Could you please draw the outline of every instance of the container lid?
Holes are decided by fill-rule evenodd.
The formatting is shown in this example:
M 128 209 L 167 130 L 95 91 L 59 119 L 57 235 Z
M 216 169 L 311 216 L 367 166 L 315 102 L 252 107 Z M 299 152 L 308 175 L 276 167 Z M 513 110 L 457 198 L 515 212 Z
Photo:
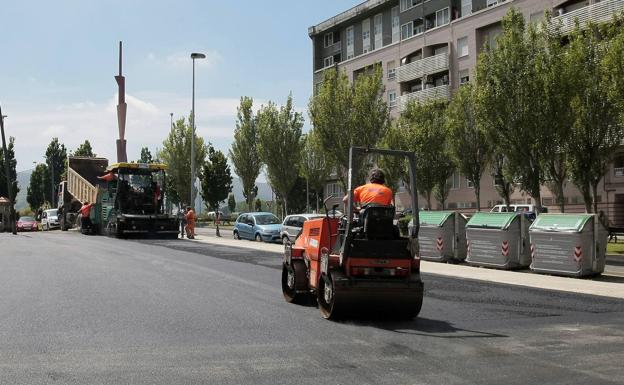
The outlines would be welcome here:
M 537 230 L 559 232 L 580 232 L 587 222 L 594 214 L 542 214 L 537 216 L 536 220 L 531 225 L 530 230 Z
M 470 219 L 465 226 L 472 228 L 478 228 L 499 229 L 506 230 L 514 220 L 518 214 L 516 213 L 502 213 L 480 212 L 476 212 Z
M 447 219 L 455 212 L 452 211 L 420 211 L 419 214 L 419 220 L 421 225 L 438 226 L 442 226 Z

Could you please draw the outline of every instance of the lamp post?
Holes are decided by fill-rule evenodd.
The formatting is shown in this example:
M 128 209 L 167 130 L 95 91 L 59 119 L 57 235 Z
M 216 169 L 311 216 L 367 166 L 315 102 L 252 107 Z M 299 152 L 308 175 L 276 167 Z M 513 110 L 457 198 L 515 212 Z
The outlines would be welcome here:
M 190 206 L 195 208 L 195 183 L 196 179 L 195 174 L 195 131 L 196 127 L 195 118 L 195 59 L 202 59 L 206 58 L 205 54 L 199 53 L 191 53 L 192 65 L 193 69 L 192 82 L 192 109 L 191 114 L 192 124 L 191 147 L 191 181 Z
M 173 129 L 173 113 L 170 113 L 170 129 Z
M 8 153 L 5 137 L 4 128 L 4 120 L 8 115 L 2 115 L 1 106 L 0 108 L 0 127 L 2 143 L 2 147 L 4 156 L 4 162 L 7 185 L 8 198 L 10 203 L 10 213 L 9 220 L 13 235 L 17 234 L 16 230 L 15 221 L 15 212 L 13 199 L 12 182 L 10 176 L 10 169 Z

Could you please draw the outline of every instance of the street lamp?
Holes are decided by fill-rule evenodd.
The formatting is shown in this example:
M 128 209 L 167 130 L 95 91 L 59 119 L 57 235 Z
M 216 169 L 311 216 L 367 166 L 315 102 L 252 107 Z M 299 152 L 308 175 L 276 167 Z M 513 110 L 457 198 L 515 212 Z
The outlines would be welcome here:
M 191 53 L 192 65 L 193 69 L 192 86 L 192 110 L 191 114 L 192 124 L 191 149 L 191 182 L 190 205 L 194 210 L 195 204 L 195 183 L 196 179 L 195 174 L 195 132 L 196 128 L 195 117 L 195 59 L 205 59 L 207 55 L 200 53 Z
M 170 113 L 170 129 L 173 129 L 173 113 Z

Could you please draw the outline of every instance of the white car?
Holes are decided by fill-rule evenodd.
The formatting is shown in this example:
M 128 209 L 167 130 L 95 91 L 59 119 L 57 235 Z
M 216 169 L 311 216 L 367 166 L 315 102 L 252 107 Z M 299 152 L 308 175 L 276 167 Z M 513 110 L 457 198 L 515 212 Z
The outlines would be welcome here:
M 41 219 L 41 226 L 44 231 L 48 231 L 54 228 L 59 228 L 60 226 L 58 216 L 58 209 L 49 209 L 43 211 Z

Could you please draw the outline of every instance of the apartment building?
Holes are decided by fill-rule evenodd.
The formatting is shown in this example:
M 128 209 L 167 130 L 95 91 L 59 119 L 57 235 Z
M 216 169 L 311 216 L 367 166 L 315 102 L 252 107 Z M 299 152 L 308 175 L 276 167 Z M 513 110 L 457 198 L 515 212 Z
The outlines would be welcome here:
M 345 72 L 351 80 L 374 65 L 382 66 L 386 98 L 392 117 L 397 118 L 409 100 L 423 101 L 432 98 L 450 99 L 455 89 L 472 78 L 478 55 L 486 44 L 496 46 L 496 36 L 502 32 L 501 20 L 511 7 L 520 10 L 529 22 L 539 22 L 547 9 L 553 13 L 565 32 L 573 29 L 575 20 L 609 21 L 613 13 L 624 11 L 624 0 L 567 0 L 368 0 L 307 29 L 313 44 L 313 83 L 315 93 L 323 79 L 323 71 L 333 66 Z M 616 202 L 624 223 L 624 154 L 617 156 L 600 188 L 604 193 L 599 199 L 611 213 Z M 461 174 L 455 174 L 450 181 L 452 188 L 446 208 L 472 211 L 477 207 L 472 186 Z M 486 174 L 482 179 L 481 209 L 487 209 L 502 201 L 494 187 L 493 178 Z M 583 211 L 581 193 L 569 182 L 565 189 L 571 210 Z M 544 186 L 542 204 L 555 209 L 552 194 Z M 536 203 L 518 191 L 511 197 L 515 203 Z

